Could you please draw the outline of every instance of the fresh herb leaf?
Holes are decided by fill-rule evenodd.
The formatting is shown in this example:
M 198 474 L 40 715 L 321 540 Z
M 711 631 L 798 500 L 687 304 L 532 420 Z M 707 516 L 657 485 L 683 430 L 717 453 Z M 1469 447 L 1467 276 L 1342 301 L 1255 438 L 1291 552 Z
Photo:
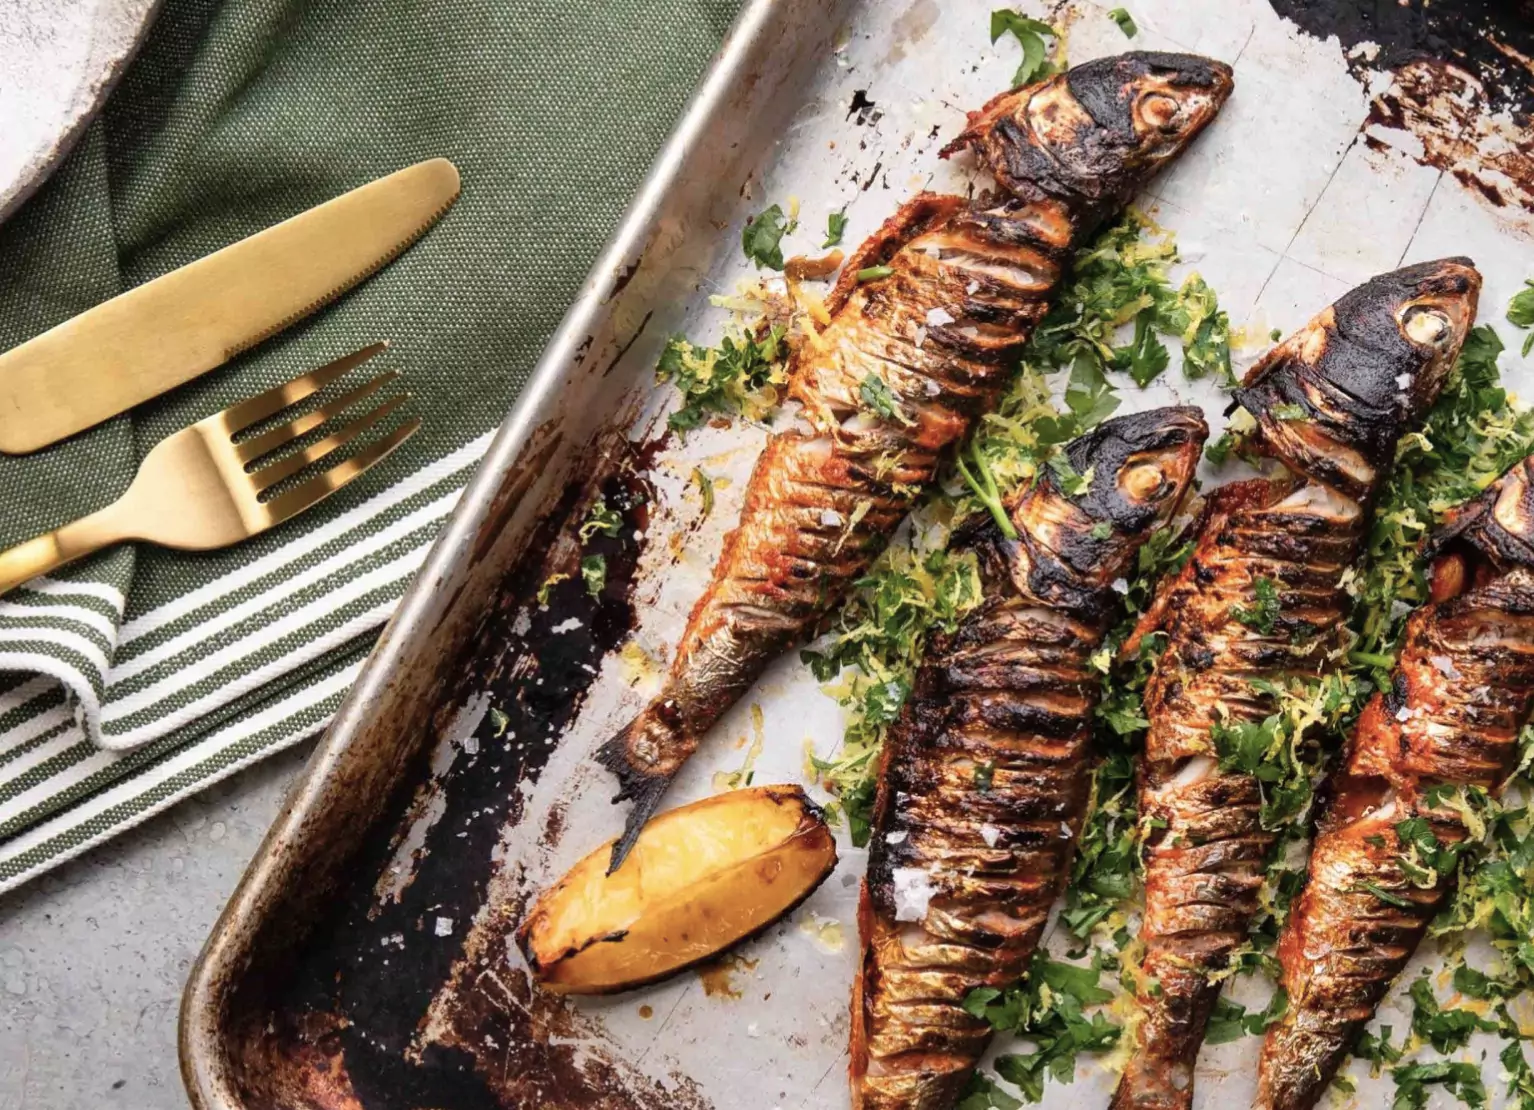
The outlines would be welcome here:
M 887 265 L 876 265 L 858 270 L 855 275 L 857 282 L 861 284 L 886 279 L 894 273 L 893 268 Z
M 886 419 L 908 427 L 914 425 L 915 421 L 906 414 L 900 400 L 885 381 L 872 372 L 863 377 L 859 385 L 859 396 L 864 407 Z
M 844 208 L 843 210 L 831 213 L 828 218 L 826 238 L 822 244 L 822 249 L 830 248 L 841 244 L 847 223 L 847 217 Z
M 1023 1104 L 1020 1100 L 1008 1094 L 998 1086 L 988 1077 L 977 1070 L 971 1077 L 970 1084 L 956 1106 L 956 1110 L 1020 1110 Z
M 1108 15 L 1119 27 L 1127 37 L 1132 38 L 1136 36 L 1138 28 L 1128 11 L 1121 7 L 1110 10 Z
M 1284 422 L 1300 421 L 1309 419 L 1310 414 L 1305 406 L 1295 403 L 1274 405 L 1268 412 L 1276 420 Z
M 1258 577 L 1253 584 L 1254 605 L 1250 607 L 1237 605 L 1231 609 L 1232 618 L 1265 636 L 1273 634 L 1282 609 L 1276 585 L 1270 578 Z
M 989 793 L 992 789 L 995 770 L 995 765 L 993 761 L 975 763 L 972 774 L 972 779 L 975 789 L 981 793 Z
M 623 525 L 623 518 L 621 513 L 608 507 L 603 498 L 598 498 L 589 513 L 587 519 L 579 528 L 579 539 L 583 544 L 599 533 L 611 538 L 618 537 Z
M 781 244 L 782 239 L 797 227 L 797 221 L 787 217 L 780 205 L 774 204 L 748 221 L 742 233 L 742 248 L 747 258 L 752 260 L 759 269 L 764 267 L 778 271 L 783 270 L 785 264 Z
M 1483 1018 L 1468 1009 L 1458 1008 L 1443 1009 L 1437 1001 L 1428 978 L 1424 976 L 1415 981 L 1408 991 L 1413 1004 L 1411 1033 L 1429 1043 L 1437 1052 L 1447 1054 L 1464 1048 L 1475 1032 L 1497 1032 L 1499 1024 Z
M 1062 453 L 1052 454 L 1046 463 L 1055 477 L 1057 488 L 1068 497 L 1078 497 L 1083 495 L 1089 490 L 1094 477 L 1093 468 L 1089 466 L 1085 473 L 1077 473 L 1066 456 Z
M 1486 1094 L 1480 1072 L 1476 1065 L 1464 1062 L 1436 1061 L 1430 1063 L 1405 1065 L 1394 1068 L 1391 1073 L 1396 1085 L 1396 1094 L 1392 1106 L 1393 1110 L 1424 1110 L 1429 1096 L 1428 1086 L 1442 1086 L 1468 1106 L 1477 1108 L 1486 1106 Z
M 487 713 L 493 729 L 493 737 L 499 739 L 505 736 L 510 722 L 509 716 L 503 711 L 492 706 Z
M 1249 1013 L 1244 1006 L 1222 996 L 1217 1000 L 1209 1021 L 1206 1042 L 1212 1044 L 1228 1043 L 1246 1036 L 1260 1035 L 1284 1016 L 1288 1007 L 1287 993 L 1279 987 L 1263 1010 Z
M 581 558 L 580 567 L 580 575 L 589 595 L 594 597 L 600 595 L 606 583 L 607 570 L 605 557 L 601 555 L 594 555 Z
M 1126 370 L 1137 385 L 1144 388 L 1159 376 L 1169 365 L 1170 357 L 1169 351 L 1154 332 L 1154 312 L 1147 308 L 1135 317 L 1133 340 L 1128 346 L 1115 350 L 1115 368 Z
M 1091 539 L 1098 540 L 1105 540 L 1111 537 L 1113 533 L 1113 528 L 1111 523 L 1107 521 L 1098 521 L 1090 530 L 1089 534 Z
M 1047 61 L 1047 47 L 1043 36 L 1058 37 L 1058 32 L 1052 25 L 1008 9 L 1001 9 L 992 11 L 990 27 L 991 43 L 996 43 L 1003 35 L 1012 34 L 1023 49 L 1023 59 L 1012 80 L 1012 88 L 1019 88 L 1054 73 L 1054 69 Z
M 1520 328 L 1534 327 L 1534 280 L 1526 280 L 1524 289 L 1518 292 L 1510 302 L 1506 314 L 1508 321 Z

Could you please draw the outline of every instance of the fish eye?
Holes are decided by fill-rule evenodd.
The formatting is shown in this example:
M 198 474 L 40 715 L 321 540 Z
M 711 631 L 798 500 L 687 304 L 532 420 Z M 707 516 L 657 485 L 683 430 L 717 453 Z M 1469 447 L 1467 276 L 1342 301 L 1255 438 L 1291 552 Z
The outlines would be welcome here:
M 1165 475 L 1159 465 L 1151 463 L 1143 463 L 1130 468 L 1124 473 L 1121 483 L 1126 493 L 1137 501 L 1149 501 L 1163 494 L 1168 487 Z
M 1404 331 L 1410 339 L 1417 343 L 1430 346 L 1438 346 L 1447 341 L 1452 334 L 1453 328 L 1451 320 L 1442 310 L 1431 306 L 1415 305 L 1407 309 L 1402 322 Z
M 1176 123 L 1181 112 L 1181 103 L 1174 97 L 1164 93 L 1149 93 L 1140 102 L 1140 114 L 1147 123 L 1161 130 L 1168 130 Z

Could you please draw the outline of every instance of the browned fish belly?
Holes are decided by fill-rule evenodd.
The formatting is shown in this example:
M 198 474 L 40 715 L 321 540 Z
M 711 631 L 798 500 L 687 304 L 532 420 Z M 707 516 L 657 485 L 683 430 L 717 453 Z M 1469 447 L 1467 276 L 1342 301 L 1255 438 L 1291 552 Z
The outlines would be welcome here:
M 910 698 L 885 745 L 859 922 L 863 956 L 853 1002 L 851 1073 L 854 1107 L 863 1110 L 938 1110 L 954 1106 L 989 1039 L 989 1028 L 961 1006 L 969 992 L 981 986 L 1008 987 L 1020 978 L 1037 946 L 1049 909 L 1064 883 L 1090 789 L 1089 737 L 1100 684 L 1088 661 L 1102 639 L 1117 599 L 1111 583 L 1126 572 L 1143 541 L 1175 511 L 1189 487 L 1207 431 L 1199 409 L 1164 409 L 1110 420 L 1069 447 L 1073 467 L 1094 470 L 1093 488 L 1075 499 L 1061 494 L 1047 475 L 1020 499 L 1011 513 L 1020 539 L 1011 543 L 990 523 L 969 544 L 978 558 L 987 600 L 952 633 L 930 644 Z
M 1262 1056 L 1257 1105 L 1265 1110 L 1307 1110 L 1317 1104 L 1360 1031 L 1412 954 L 1453 883 L 1452 869 L 1427 888 L 1411 883 L 1399 859 L 1406 851 L 1396 826 L 1409 818 L 1425 819 L 1440 844 L 1453 845 L 1467 836 L 1460 814 L 1426 797 L 1435 785 L 1500 788 L 1515 766 L 1518 735 L 1534 709 L 1534 462 L 1526 459 L 1457 517 L 1430 545 L 1445 554 L 1434 583 L 1453 582 L 1411 618 L 1389 693 L 1377 694 L 1361 716 L 1312 853 L 1307 882 L 1277 947 L 1290 1009 L 1267 1034 Z M 1466 593 L 1443 597 L 1468 579 L 1475 583 Z
M 1145 53 L 1100 60 L 992 102 L 954 146 L 976 148 L 1008 191 L 998 198 L 917 197 L 851 258 L 831 299 L 832 322 L 796 352 L 790 395 L 800 403 L 803 428 L 773 436 L 753 472 L 738 529 L 728 538 L 711 583 L 690 617 L 663 691 L 637 718 L 597 754 L 635 804 L 613 856 L 617 867 L 670 781 L 710 727 L 778 655 L 804 637 L 874 559 L 917 494 L 932 479 L 941 454 L 996 402 L 1024 345 L 1058 287 L 1071 249 L 1134 194 L 1143 182 L 1203 129 L 1230 93 L 1230 68 L 1195 56 Z M 857 271 L 885 266 L 889 276 L 858 284 Z
M 1134 651 L 1140 635 L 1162 631 L 1168 642 L 1144 693 L 1149 728 L 1140 782 L 1140 810 L 1152 830 L 1145 843 L 1146 906 L 1140 935 L 1146 947 L 1138 999 L 1145 1015 L 1112 1105 L 1115 1110 L 1185 1110 L 1192 1105 L 1194 1065 L 1230 954 L 1246 937 L 1275 831 L 1261 826 L 1262 787 L 1253 776 L 1220 768 L 1210 732 L 1216 722 L 1260 721 L 1275 707 L 1252 683 L 1318 675 L 1331 667 L 1348 607 L 1341 576 L 1359 553 L 1371 500 L 1399 436 L 1433 403 L 1474 317 L 1480 277 L 1466 259 L 1416 265 L 1379 277 L 1349 293 L 1255 366 L 1237 397 L 1258 421 L 1254 446 L 1284 464 L 1283 478 L 1237 483 L 1211 495 L 1191 561 L 1163 590 L 1126 650 Z

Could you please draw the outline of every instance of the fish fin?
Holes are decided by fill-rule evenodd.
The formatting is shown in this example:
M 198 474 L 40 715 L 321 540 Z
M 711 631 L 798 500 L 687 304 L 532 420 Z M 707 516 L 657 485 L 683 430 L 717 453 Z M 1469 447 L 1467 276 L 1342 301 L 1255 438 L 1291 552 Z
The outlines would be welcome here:
M 644 827 L 655 812 L 682 761 L 673 757 L 680 739 L 679 730 L 648 708 L 596 751 L 594 759 L 617 777 L 619 789 L 612 802 L 632 801 L 633 805 L 627 816 L 623 833 L 614 846 L 608 873 L 616 871 L 626 858 Z M 658 762 L 648 765 L 635 757 L 636 741 L 644 741 L 644 747 L 662 755 Z

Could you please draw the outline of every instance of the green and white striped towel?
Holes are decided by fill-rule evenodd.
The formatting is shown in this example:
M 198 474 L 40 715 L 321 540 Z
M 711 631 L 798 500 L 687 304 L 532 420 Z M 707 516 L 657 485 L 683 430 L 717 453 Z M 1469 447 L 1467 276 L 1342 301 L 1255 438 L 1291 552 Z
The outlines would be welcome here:
M 146 450 L 166 435 L 229 404 L 382 337 L 394 346 L 367 368 L 400 368 L 424 429 L 388 462 L 311 513 L 237 548 L 199 555 L 124 547 L 38 580 L 0 600 L 0 891 L 13 887 L 247 764 L 324 728 L 733 17 L 740 0 L 455 0 L 168 0 L 144 48 L 100 117 L 46 187 L 0 230 L 0 346 L 11 347 L 106 298 L 366 181 L 429 156 L 449 156 L 463 173 L 464 195 L 441 224 L 402 258 L 335 306 L 229 366 L 65 444 L 28 458 L 0 458 L 0 547 L 95 510 L 121 493 Z

